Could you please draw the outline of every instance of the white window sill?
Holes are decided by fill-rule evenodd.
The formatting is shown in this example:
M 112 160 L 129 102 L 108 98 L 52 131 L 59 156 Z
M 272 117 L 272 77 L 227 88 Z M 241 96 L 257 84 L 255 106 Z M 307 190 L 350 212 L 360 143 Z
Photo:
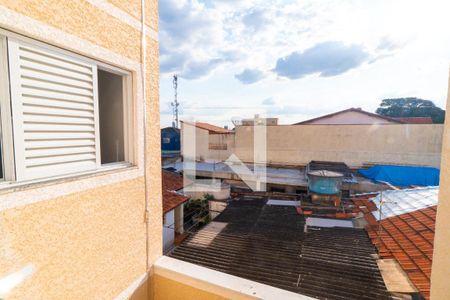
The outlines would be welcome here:
M 35 179 L 27 181 L 16 182 L 12 181 L 5 181 L 0 183 L 0 195 L 6 193 L 41 187 L 51 185 L 73 181 L 102 175 L 107 175 L 113 173 L 135 169 L 139 168 L 130 163 L 122 162 L 120 163 L 114 163 L 101 166 L 99 169 L 91 171 L 79 173 L 76 173 L 58 176 L 39 179 Z
M 185 285 L 230 299 L 271 299 L 275 300 L 279 299 L 294 300 L 315 300 L 313 298 L 249 280 L 210 269 L 204 267 L 165 256 L 162 256 L 154 263 L 153 268 L 154 274 L 158 275 Z

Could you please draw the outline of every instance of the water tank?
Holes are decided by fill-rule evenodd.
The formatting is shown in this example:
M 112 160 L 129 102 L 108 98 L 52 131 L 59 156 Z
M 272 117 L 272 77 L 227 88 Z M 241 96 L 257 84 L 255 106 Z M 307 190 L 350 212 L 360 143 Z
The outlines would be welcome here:
M 309 192 L 321 194 L 326 195 L 332 195 L 339 194 L 341 189 L 342 182 L 344 175 L 341 173 L 331 171 L 323 170 L 316 170 L 308 172 L 308 186 Z

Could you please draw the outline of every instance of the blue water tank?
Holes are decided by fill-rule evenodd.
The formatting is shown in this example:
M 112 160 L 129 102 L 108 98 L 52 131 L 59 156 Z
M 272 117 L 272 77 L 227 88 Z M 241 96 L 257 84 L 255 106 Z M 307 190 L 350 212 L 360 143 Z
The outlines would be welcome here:
M 308 186 L 309 192 L 326 195 L 332 195 L 339 194 L 341 190 L 342 182 L 344 175 L 341 173 L 331 171 L 323 170 L 312 171 L 308 172 Z

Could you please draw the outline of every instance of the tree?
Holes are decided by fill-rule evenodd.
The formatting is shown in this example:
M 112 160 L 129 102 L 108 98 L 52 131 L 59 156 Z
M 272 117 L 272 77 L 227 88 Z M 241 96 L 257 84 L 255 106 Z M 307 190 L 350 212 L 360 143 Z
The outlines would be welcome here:
M 431 117 L 434 123 L 444 123 L 445 117 L 445 111 L 438 107 L 430 100 L 426 100 L 418 98 L 412 97 L 407 98 L 383 99 L 379 107 L 376 111 L 376 113 L 384 116 L 393 117 Z

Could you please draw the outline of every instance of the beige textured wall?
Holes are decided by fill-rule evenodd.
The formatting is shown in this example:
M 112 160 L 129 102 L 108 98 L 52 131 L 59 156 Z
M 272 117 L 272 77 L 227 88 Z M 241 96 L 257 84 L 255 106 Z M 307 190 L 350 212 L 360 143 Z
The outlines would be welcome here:
M 439 200 L 438 207 L 435 234 L 433 260 L 431 280 L 431 300 L 444 300 L 449 299 L 450 291 L 450 286 L 449 282 L 450 278 L 450 135 L 450 118 L 446 118 L 442 151 L 441 171 L 440 180 Z M 450 110 L 450 81 L 449 79 L 449 89 L 447 101 L 447 112 Z
M 208 159 L 211 159 L 217 161 L 223 161 L 227 160 L 230 155 L 233 154 L 234 148 L 235 147 L 234 140 L 235 135 L 233 134 L 209 134 L 209 143 L 218 144 L 226 144 L 227 146 L 227 150 L 215 150 L 207 149 L 209 150 L 207 155 L 206 155 Z
M 184 145 L 186 141 L 192 142 L 195 141 L 196 153 L 196 160 L 201 161 L 224 161 L 233 153 L 235 145 L 235 141 L 234 134 L 210 134 L 207 130 L 196 127 L 187 123 L 181 122 L 181 148 L 183 154 Z M 209 143 L 223 144 L 221 143 L 227 144 L 227 150 L 213 150 L 209 149 Z M 195 129 L 195 138 L 193 132 Z M 186 127 L 189 130 L 185 130 Z
M 440 161 L 443 125 L 434 125 L 395 124 L 391 125 L 297 125 L 281 126 L 267 126 L 267 159 L 269 163 L 280 164 L 304 165 L 313 160 L 342 161 L 351 166 L 360 166 L 365 163 L 391 163 L 432 166 L 439 167 Z M 236 130 L 236 139 L 235 152 L 242 161 L 253 162 L 253 126 L 238 126 Z
M 147 39 L 147 84 L 146 88 L 147 94 L 147 122 L 146 137 L 147 141 L 146 156 L 146 163 L 147 167 L 146 171 L 149 196 L 149 225 L 150 230 L 148 233 L 150 243 L 149 248 L 149 264 L 151 265 L 156 259 L 162 255 L 162 197 L 161 193 L 162 189 L 161 174 L 160 118 L 159 109 L 159 51 L 158 43 L 153 40 Z
M 131 15 L 131 16 L 140 21 L 141 19 L 141 0 L 107 0 L 112 4 Z M 158 31 L 158 0 L 145 0 L 146 12 L 145 10 L 146 18 L 146 25 L 150 26 L 154 30 Z
M 125 289 L 134 280 L 145 272 L 145 226 L 142 215 L 144 209 L 143 188 L 143 178 L 132 180 L 67 196 L 4 211 L 0 215 L 0 273 L 19 270 L 30 263 L 34 269 L 34 273 L 8 295 L 7 299 L 72 299 L 113 298 Z
M 199 161 L 204 161 L 210 157 L 210 152 L 208 148 L 209 138 L 209 131 L 193 126 L 188 123 L 181 122 L 181 149 L 183 156 L 187 152 L 183 149 L 188 149 L 185 144 L 188 142 L 190 143 L 195 142 L 195 159 Z
M 116 18 L 111 17 L 107 12 L 99 9 L 86 1 L 32 0 L 2 0 L 1 5 L 21 14 L 37 20 L 58 29 L 81 38 L 130 58 L 136 61 L 140 61 L 140 32 L 136 29 Z
M 0 210 L 0 278 L 32 265 L 33 273 L 13 289 L 6 299 L 110 299 L 120 295 L 133 295 L 134 284 L 146 272 L 148 259 L 149 267 L 162 253 L 162 226 L 160 152 L 158 42 L 152 38 L 154 32 L 147 37 L 146 86 L 147 119 L 146 134 L 148 144 L 144 150 L 144 134 L 142 97 L 141 62 L 140 1 L 108 1 L 6 0 L 0 2 L 0 27 L 92 58 L 132 72 L 135 119 L 136 166 L 126 171 L 112 171 L 102 174 L 49 183 L 37 183 L 17 191 L 0 191 Z M 146 23 L 149 28 L 158 30 L 157 0 L 146 0 Z M 150 231 L 146 230 L 144 171 L 147 176 L 148 192 L 148 219 Z M 146 298 L 146 282 L 134 295 L 136 299 Z M 144 151 L 148 154 L 145 169 L 143 162 Z M 130 15 L 124 18 L 117 17 L 117 12 Z

